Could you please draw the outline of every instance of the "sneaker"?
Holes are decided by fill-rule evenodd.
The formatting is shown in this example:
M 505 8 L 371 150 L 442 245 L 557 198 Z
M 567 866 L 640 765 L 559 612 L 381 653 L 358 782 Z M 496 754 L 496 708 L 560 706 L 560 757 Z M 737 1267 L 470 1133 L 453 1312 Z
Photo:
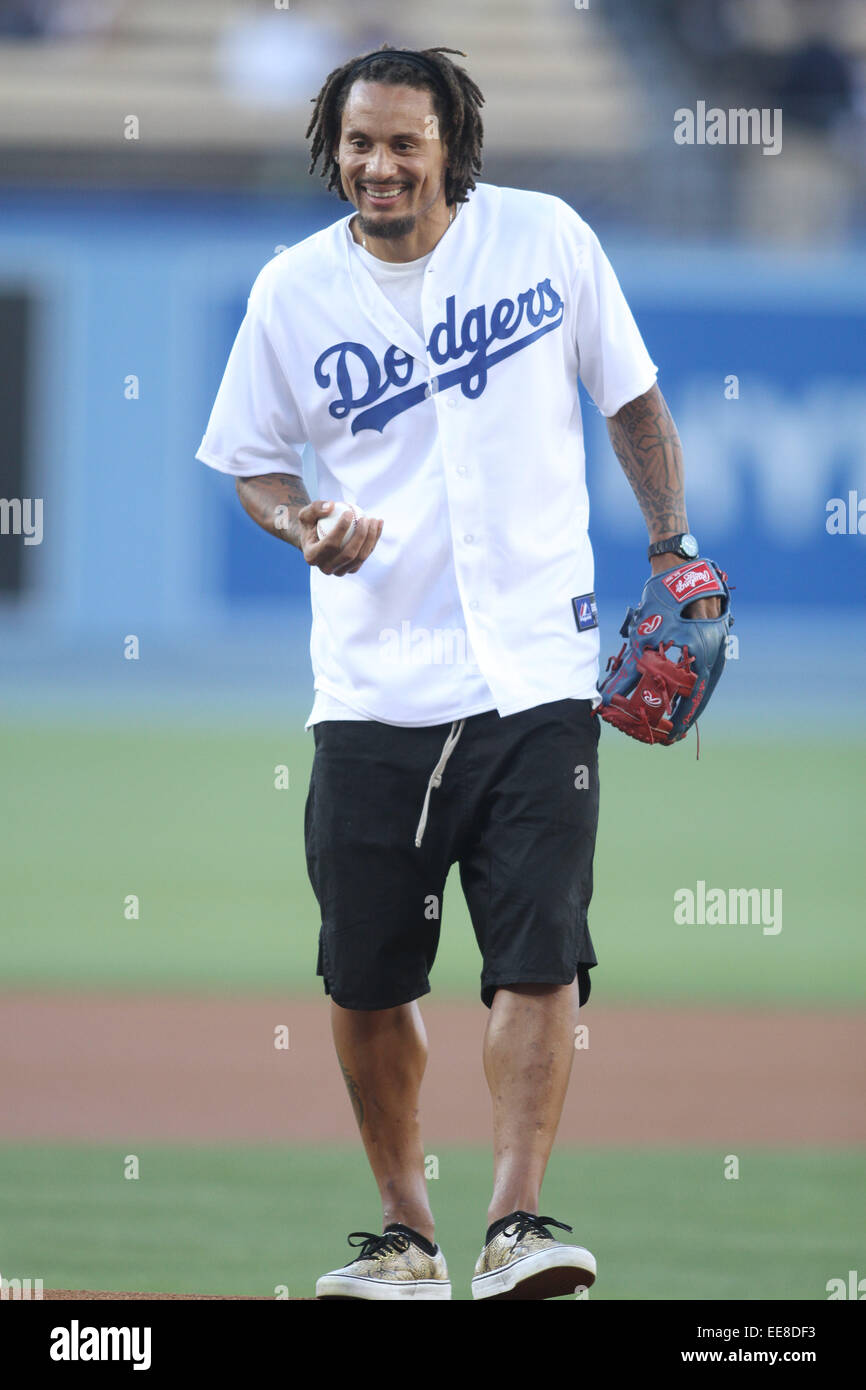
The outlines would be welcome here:
M 570 1232 L 573 1228 L 550 1218 L 544 1218 L 522 1211 L 517 1211 L 492 1224 L 487 1233 L 487 1240 L 476 1264 L 472 1285 L 473 1299 L 502 1299 L 543 1300 L 573 1294 L 581 1287 L 588 1288 L 596 1279 L 596 1261 L 591 1253 L 580 1246 L 560 1243 L 547 1228 L 551 1226 Z
M 319 1278 L 316 1287 L 316 1299 L 398 1300 L 403 1299 L 442 1300 L 451 1298 L 451 1287 L 442 1251 L 412 1229 L 399 1223 L 390 1223 L 382 1235 L 366 1232 L 353 1232 L 348 1237 L 349 1246 L 360 1247 L 360 1253 L 352 1262 Z

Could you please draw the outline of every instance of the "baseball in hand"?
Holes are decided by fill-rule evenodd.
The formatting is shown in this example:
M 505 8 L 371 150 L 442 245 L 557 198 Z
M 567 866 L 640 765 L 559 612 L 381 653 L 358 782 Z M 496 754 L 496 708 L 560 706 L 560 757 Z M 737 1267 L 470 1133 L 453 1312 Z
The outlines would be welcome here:
M 317 534 L 320 540 L 326 539 L 330 532 L 347 511 L 352 513 L 352 520 L 340 546 L 341 550 L 353 535 L 358 520 L 366 515 L 358 505 L 335 502 L 332 511 L 327 515 L 318 519 L 317 524 Z

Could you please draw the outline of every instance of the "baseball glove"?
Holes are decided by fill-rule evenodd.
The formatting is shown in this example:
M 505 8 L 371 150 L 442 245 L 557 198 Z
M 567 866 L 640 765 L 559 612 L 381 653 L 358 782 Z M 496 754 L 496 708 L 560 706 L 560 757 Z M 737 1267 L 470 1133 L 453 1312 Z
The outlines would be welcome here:
M 618 655 L 609 659 L 606 676 L 599 686 L 602 702 L 597 711 L 599 716 L 625 733 L 642 742 L 672 744 L 684 738 L 706 706 L 725 667 L 727 635 L 733 623 L 726 574 L 711 560 L 699 559 L 651 577 L 645 585 L 639 607 L 629 609 L 619 633 L 626 639 Z M 698 598 L 720 598 L 721 615 L 714 619 L 685 618 L 683 610 Z

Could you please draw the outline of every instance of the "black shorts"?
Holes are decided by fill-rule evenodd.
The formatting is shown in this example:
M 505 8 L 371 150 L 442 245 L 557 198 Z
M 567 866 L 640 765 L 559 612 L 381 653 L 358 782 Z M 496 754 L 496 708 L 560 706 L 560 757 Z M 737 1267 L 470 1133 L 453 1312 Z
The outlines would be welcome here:
M 363 1011 L 393 1007 L 426 995 L 439 941 L 443 891 L 450 866 L 456 862 L 482 959 L 481 998 L 489 1008 L 498 987 L 529 983 L 568 984 L 577 976 L 581 1004 L 590 996 L 589 970 L 597 963 L 587 924 L 598 813 L 597 720 L 590 700 L 562 699 L 502 718 L 496 711 L 468 717 L 437 788 L 430 793 L 429 816 L 420 849 L 414 841 L 428 782 L 452 725 L 405 728 L 372 721 L 324 721 L 313 726 L 316 748 L 305 815 L 306 864 L 321 912 L 318 969 L 326 990 L 340 1006 Z

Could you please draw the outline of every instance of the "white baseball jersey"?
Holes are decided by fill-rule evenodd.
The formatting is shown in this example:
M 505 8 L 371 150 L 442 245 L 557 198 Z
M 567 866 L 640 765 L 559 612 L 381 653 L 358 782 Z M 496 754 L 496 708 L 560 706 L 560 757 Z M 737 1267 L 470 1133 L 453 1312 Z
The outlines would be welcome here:
M 335 711 L 344 706 L 361 716 L 403 725 L 438 725 L 495 707 L 503 716 L 560 698 L 597 698 L 598 650 L 578 374 L 602 414 L 608 417 L 651 387 L 657 375 L 610 264 L 592 230 L 567 204 L 553 196 L 479 184 L 427 259 L 421 296 L 423 335 L 399 313 L 357 253 L 347 217 L 271 259 L 256 279 L 197 458 L 234 476 L 302 472 L 300 450 L 309 443 L 315 452 L 317 496 L 354 503 L 385 522 L 379 544 L 357 573 L 339 578 L 310 569 L 314 687 Z

